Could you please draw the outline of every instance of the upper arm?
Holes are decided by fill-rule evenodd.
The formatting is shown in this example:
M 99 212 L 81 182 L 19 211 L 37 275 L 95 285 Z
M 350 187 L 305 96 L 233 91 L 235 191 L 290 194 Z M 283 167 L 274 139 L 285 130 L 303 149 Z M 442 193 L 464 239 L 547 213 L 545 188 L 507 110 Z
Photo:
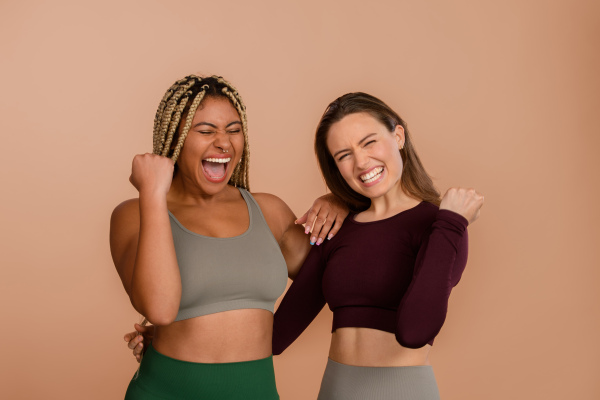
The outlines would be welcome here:
M 119 204 L 114 210 L 111 216 L 110 227 L 110 248 L 113 261 L 124 287 L 128 294 L 130 294 L 132 276 L 137 250 L 140 226 L 139 199 L 130 199 Z
M 252 194 L 258 203 L 273 234 L 279 245 L 287 265 L 289 277 L 293 279 L 297 274 L 311 247 L 308 239 L 304 233 L 303 227 L 294 223 L 296 217 L 292 211 L 283 200 L 274 195 L 263 193 Z

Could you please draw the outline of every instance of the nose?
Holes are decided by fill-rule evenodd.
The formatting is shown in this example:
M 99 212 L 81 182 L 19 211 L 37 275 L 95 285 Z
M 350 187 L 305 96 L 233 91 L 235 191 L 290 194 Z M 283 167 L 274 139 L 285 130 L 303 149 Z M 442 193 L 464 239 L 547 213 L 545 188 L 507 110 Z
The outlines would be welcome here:
M 219 132 L 215 137 L 215 139 L 213 143 L 215 147 L 216 147 L 222 151 L 220 152 L 227 152 L 231 149 L 232 145 L 229 139 L 229 135 L 227 133 L 223 132 Z
M 370 160 L 369 159 L 368 154 L 364 151 L 359 150 L 355 153 L 356 167 L 361 170 L 366 169 L 368 166 Z

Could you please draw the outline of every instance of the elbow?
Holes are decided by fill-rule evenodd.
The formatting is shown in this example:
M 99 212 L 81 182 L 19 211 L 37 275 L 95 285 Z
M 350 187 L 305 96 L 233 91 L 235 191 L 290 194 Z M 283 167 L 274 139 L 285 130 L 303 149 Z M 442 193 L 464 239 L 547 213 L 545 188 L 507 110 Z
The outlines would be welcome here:
M 273 334 L 272 345 L 272 354 L 275 355 L 279 355 L 288 347 L 279 341 L 281 340 L 277 340 L 278 335 L 277 337 L 274 330 Z
M 275 355 L 280 355 L 286 350 L 289 345 L 289 343 L 283 343 L 273 340 L 272 347 L 272 354 Z
M 158 313 L 149 313 L 145 316 L 148 321 L 153 325 L 158 326 L 164 326 L 169 325 L 175 321 L 177 314 L 167 313 Z
M 135 309 L 147 319 L 150 324 L 157 326 L 164 326 L 169 325 L 175 321 L 178 314 L 178 307 L 171 306 L 167 306 L 164 304 L 145 304 L 140 301 L 135 301 L 132 297 L 131 302 Z
M 428 344 L 431 340 L 431 338 L 425 335 L 421 334 L 417 332 L 396 332 L 395 336 L 398 343 L 402 346 L 406 348 L 414 349 L 418 349 L 423 347 Z

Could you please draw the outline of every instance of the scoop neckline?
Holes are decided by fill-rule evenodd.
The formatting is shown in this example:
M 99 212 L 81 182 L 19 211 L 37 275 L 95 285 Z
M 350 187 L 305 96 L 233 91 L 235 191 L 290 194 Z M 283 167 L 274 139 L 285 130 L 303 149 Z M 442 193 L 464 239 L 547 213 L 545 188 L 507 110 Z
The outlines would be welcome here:
M 416 209 L 427 202 L 423 200 L 414 206 L 405 210 L 401 211 L 398 213 L 386 218 L 378 220 L 362 222 L 354 220 L 357 214 L 358 213 L 354 213 L 352 214 L 347 218 L 353 223 L 359 225 L 365 225 L 378 223 L 387 221 L 395 218 L 403 214 Z
M 172 214 L 170 210 L 167 210 L 169 215 L 180 228 L 185 232 L 191 235 L 199 237 L 208 239 L 221 240 L 225 240 L 236 239 L 241 238 L 249 234 L 252 228 L 253 217 L 249 200 L 244 193 L 242 188 L 237 187 L 240 193 L 246 204 L 248 212 L 249 218 L 249 223 L 248 227 L 245 232 L 241 233 L 240 235 L 222 238 L 203 235 L 199 234 L 188 229 Z

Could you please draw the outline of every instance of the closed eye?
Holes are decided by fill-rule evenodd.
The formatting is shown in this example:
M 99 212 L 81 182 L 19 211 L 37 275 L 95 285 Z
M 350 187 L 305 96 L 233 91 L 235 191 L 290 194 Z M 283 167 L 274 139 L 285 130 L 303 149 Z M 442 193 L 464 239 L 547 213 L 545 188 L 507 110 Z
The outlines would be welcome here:
M 240 133 L 242 131 L 239 129 L 235 130 L 228 131 L 229 135 L 230 134 Z
M 349 153 L 345 153 L 347 154 L 344 154 L 338 158 L 338 161 L 342 161 L 345 157 L 349 156 Z
M 371 144 L 377 142 L 374 140 L 372 140 L 368 142 L 364 145 L 365 147 Z

